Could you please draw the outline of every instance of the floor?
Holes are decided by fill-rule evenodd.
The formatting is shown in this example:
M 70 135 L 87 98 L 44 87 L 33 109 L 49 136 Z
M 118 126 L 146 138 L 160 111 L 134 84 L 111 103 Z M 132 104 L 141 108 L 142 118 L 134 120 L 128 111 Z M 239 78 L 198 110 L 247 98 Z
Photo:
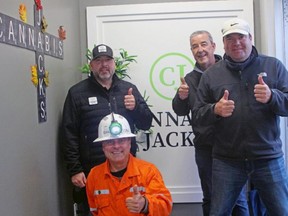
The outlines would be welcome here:
M 169 216 L 202 216 L 202 210 L 201 203 L 174 203 L 173 205 L 172 214 Z

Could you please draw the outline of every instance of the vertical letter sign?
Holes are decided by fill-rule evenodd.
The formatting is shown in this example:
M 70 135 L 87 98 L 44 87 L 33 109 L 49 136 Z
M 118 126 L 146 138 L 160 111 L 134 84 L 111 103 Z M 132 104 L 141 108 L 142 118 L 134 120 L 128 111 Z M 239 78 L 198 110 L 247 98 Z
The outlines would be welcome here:
M 0 42 L 19 47 L 24 48 L 35 51 L 35 57 L 37 68 L 37 75 L 38 79 L 37 90 L 38 112 L 38 121 L 39 123 L 47 121 L 46 100 L 46 85 L 44 81 L 45 69 L 44 56 L 47 55 L 57 58 L 62 59 L 64 58 L 63 41 L 59 38 L 50 34 L 45 32 L 45 28 L 43 28 L 43 19 L 44 21 L 42 6 L 38 7 L 35 3 L 34 8 L 34 27 L 21 21 L 1 13 L 0 14 Z

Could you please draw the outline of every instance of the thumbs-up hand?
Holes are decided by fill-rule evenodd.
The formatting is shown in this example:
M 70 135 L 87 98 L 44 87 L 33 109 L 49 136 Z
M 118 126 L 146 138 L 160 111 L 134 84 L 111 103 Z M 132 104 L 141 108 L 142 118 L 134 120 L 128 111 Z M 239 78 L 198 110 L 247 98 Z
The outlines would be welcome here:
M 131 110 L 131 111 L 135 109 L 136 104 L 135 102 L 135 98 L 132 92 L 133 90 L 134 89 L 130 88 L 129 87 L 127 95 L 124 96 L 124 104 L 126 109 Z
M 184 78 L 182 77 L 180 77 L 181 83 L 179 88 L 178 91 L 179 98 L 182 100 L 186 100 L 184 99 L 188 98 L 189 92 L 189 87 L 186 82 Z
M 138 190 L 138 186 L 136 185 L 134 186 L 133 187 L 133 196 L 131 197 L 127 197 L 126 200 L 126 207 L 128 208 L 129 212 L 134 213 L 140 213 L 143 208 L 144 208 L 146 200 L 145 199 Z
M 260 74 L 258 77 L 258 81 L 259 83 L 254 86 L 254 95 L 257 101 L 261 103 L 268 103 L 271 98 L 271 91 L 269 87 L 264 81 L 262 76 Z
M 231 116 L 235 108 L 234 102 L 233 100 L 229 100 L 229 91 L 225 89 L 223 97 L 215 104 L 214 111 L 215 114 L 223 117 L 227 117 Z

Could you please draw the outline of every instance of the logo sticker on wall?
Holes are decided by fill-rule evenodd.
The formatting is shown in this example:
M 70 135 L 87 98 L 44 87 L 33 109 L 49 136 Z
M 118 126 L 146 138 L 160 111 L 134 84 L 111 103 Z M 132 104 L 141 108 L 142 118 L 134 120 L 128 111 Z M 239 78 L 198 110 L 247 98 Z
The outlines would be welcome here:
M 187 71 L 191 66 L 194 67 L 193 61 L 188 57 L 181 53 L 171 52 L 173 53 L 168 53 L 161 56 L 153 63 L 150 72 L 149 78 L 150 84 L 157 95 L 161 98 L 167 100 L 172 100 L 179 86 L 180 81 L 180 77 L 184 77 Z

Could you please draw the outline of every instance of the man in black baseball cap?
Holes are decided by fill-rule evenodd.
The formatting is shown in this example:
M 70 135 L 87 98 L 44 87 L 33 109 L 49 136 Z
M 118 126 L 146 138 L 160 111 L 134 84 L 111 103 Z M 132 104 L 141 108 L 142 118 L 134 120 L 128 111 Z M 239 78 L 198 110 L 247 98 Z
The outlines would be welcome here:
M 102 118 L 112 112 L 116 113 L 127 119 L 132 133 L 135 133 L 136 129 L 148 130 L 151 126 L 152 120 L 152 113 L 136 86 L 129 82 L 120 79 L 115 73 L 116 66 L 112 49 L 108 46 L 104 44 L 99 44 L 93 49 L 90 64 L 91 73 L 86 79 L 81 81 L 70 88 L 65 101 L 63 112 L 63 127 L 65 139 L 65 144 L 64 151 L 67 168 L 71 177 L 71 181 L 76 188 L 75 189 L 80 196 L 74 196 L 74 200 L 78 207 L 82 206 L 83 212 L 83 216 L 89 216 L 89 209 L 85 192 L 86 178 L 91 168 L 104 162 L 106 159 L 101 145 L 93 142 L 98 136 L 98 126 Z M 136 138 L 132 136 L 130 152 L 135 156 L 137 149 Z

